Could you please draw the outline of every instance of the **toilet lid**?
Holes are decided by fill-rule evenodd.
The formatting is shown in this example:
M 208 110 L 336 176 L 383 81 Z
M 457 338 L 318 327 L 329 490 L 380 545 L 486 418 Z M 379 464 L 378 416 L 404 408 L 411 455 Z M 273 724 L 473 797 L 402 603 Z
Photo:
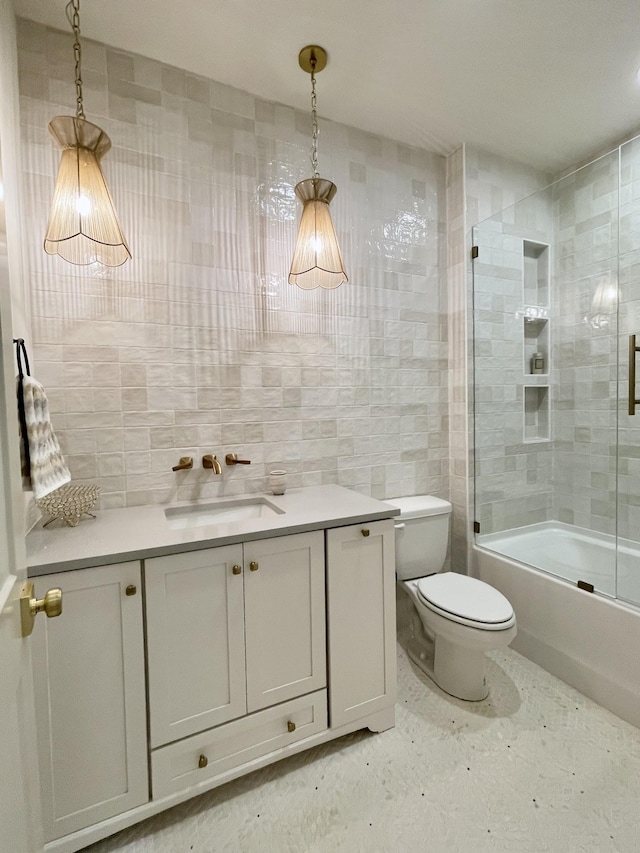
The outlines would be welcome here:
M 478 627 L 492 629 L 509 627 L 506 623 L 514 622 L 514 612 L 507 598 L 494 588 L 480 580 L 453 572 L 445 572 L 420 579 L 417 584 L 418 595 L 427 606 L 445 617 L 464 624 L 477 623 Z

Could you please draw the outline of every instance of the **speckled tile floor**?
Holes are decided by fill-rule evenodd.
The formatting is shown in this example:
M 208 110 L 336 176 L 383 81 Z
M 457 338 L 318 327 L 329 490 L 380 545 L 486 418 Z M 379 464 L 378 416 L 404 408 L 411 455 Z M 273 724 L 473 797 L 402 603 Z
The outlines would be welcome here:
M 511 650 L 492 654 L 489 671 L 491 694 L 485 702 L 469 704 L 446 696 L 416 669 L 399 646 L 399 685 L 396 728 L 382 734 L 359 732 L 282 761 L 202 795 L 88 848 L 91 853 L 361 853 L 489 853 L 497 850 L 512 853 L 638 853 L 640 846 L 640 732 Z

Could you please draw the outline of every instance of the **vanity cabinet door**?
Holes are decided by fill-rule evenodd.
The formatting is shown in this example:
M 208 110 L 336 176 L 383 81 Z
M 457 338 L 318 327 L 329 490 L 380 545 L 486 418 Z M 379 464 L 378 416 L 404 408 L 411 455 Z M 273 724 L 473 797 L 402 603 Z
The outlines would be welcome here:
M 37 729 L 45 840 L 50 841 L 145 803 L 149 799 L 141 580 L 139 561 L 62 573 L 33 578 L 38 595 L 55 586 L 63 589 L 63 613 L 56 619 L 37 618 L 32 639 Z
M 326 640 L 324 537 L 322 531 L 306 533 L 244 543 L 244 556 L 247 693 L 247 705 L 250 713 L 316 690 L 326 686 Z
M 243 598 L 242 545 L 234 545 L 149 559 L 145 563 L 147 642 L 151 747 L 171 742 L 246 714 L 245 654 Z
M 396 693 L 395 547 L 393 519 L 328 530 L 326 535 L 327 555 L 327 602 L 329 674 L 330 726 L 335 728 L 394 705 Z

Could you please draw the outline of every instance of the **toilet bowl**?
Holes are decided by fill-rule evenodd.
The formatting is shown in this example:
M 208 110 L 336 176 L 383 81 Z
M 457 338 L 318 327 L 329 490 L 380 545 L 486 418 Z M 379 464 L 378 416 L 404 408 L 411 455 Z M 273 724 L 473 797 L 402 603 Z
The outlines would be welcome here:
M 487 651 L 507 646 L 517 634 L 515 615 L 509 601 L 496 589 L 478 579 L 452 572 L 442 572 L 446 556 L 451 506 L 449 502 L 430 496 L 414 496 L 385 500 L 401 510 L 396 526 L 396 573 L 400 587 L 410 601 L 410 635 L 407 648 L 410 658 L 444 691 L 460 699 L 478 701 L 487 697 L 489 691 L 485 671 Z

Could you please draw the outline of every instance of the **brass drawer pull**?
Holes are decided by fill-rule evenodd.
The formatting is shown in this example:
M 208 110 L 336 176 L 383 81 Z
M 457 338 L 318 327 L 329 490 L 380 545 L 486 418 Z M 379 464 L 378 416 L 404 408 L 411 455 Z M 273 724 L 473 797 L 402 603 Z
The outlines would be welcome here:
M 131 584 L 126 587 L 125 592 L 127 596 L 131 596 L 136 595 L 137 591 L 137 587 L 135 585 Z
M 232 569 L 233 575 L 237 575 L 241 574 L 242 570 L 241 566 L 236 564 L 237 565 L 233 565 Z
M 252 561 L 249 566 L 251 571 L 254 572 L 258 570 L 259 566 L 258 562 Z
M 198 765 L 199 768 L 206 768 L 208 764 L 208 758 L 203 754 L 201 754 L 199 758 Z
M 368 537 L 370 534 L 370 530 L 365 528 L 366 529 L 362 529 L 361 532 L 363 537 Z
M 292 721 L 290 719 L 287 723 L 288 732 L 293 733 L 296 729 L 296 724 Z

